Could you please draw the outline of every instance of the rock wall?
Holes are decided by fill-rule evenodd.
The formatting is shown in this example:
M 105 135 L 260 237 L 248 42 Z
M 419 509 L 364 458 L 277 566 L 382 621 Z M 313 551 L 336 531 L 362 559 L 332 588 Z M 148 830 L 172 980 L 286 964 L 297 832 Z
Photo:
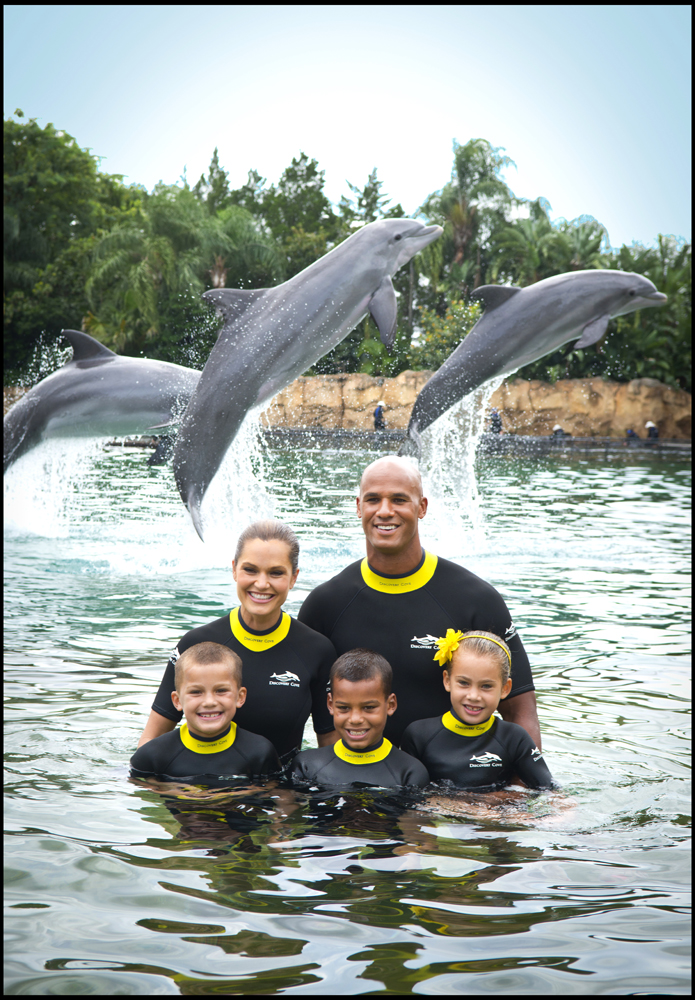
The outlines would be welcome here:
M 637 379 L 625 384 L 595 379 L 561 380 L 554 384 L 516 379 L 504 383 L 492 396 L 491 405 L 499 408 L 505 432 L 541 436 L 550 434 L 555 424 L 560 424 L 566 432 L 582 437 L 599 436 L 623 438 L 628 428 L 634 429 L 640 437 L 646 437 L 644 426 L 649 419 L 658 426 L 661 439 L 691 439 L 691 395 L 681 390 L 672 388 L 650 378 Z M 300 377 L 274 398 L 262 418 L 267 426 L 340 428 L 367 430 L 373 428 L 373 412 L 379 399 L 384 401 L 387 428 L 406 428 L 415 397 L 433 373 L 421 371 L 403 373 L 395 378 L 376 378 L 362 374 Z
M 646 436 L 644 425 L 650 419 L 657 425 L 662 439 L 691 439 L 691 395 L 681 390 L 672 388 L 650 378 L 637 379 L 627 383 L 618 383 L 595 379 L 561 380 L 554 384 L 516 379 L 506 382 L 493 395 L 490 405 L 499 408 L 505 432 L 541 436 L 550 434 L 555 423 L 576 437 L 602 436 L 622 438 L 631 426 L 641 438 Z M 301 377 L 274 397 L 261 419 L 268 426 L 337 428 L 367 430 L 373 428 L 373 412 L 379 400 L 384 400 L 387 428 L 406 428 L 415 397 L 433 373 L 407 371 L 395 378 L 377 378 L 362 374 L 348 374 Z M 9 386 L 4 389 L 4 412 L 26 391 Z

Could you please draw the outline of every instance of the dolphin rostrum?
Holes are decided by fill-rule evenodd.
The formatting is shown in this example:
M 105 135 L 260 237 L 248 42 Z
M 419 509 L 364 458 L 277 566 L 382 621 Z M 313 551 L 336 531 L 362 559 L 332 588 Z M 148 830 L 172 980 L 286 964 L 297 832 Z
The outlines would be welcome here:
M 386 219 L 366 225 L 313 264 L 278 287 L 255 290 L 222 289 L 206 291 L 202 296 L 220 310 L 225 321 L 180 425 L 173 460 L 176 484 L 202 539 L 201 507 L 202 500 L 248 410 L 270 399 L 338 344 L 369 311 L 387 348 L 394 342 L 397 318 L 397 300 L 391 278 L 399 268 L 442 233 L 441 226 L 426 226 L 412 219 Z
M 26 392 L 10 409 L 4 419 L 4 472 L 22 455 L 47 437 L 96 437 L 142 433 L 157 426 L 174 423 L 189 401 L 200 378 L 201 372 L 172 363 L 117 355 L 84 332 L 65 330 L 61 333 L 72 346 L 73 356 L 70 361 Z
M 460 399 L 491 379 L 510 373 L 552 352 L 577 337 L 574 350 L 597 343 L 605 333 L 611 318 L 651 306 L 664 305 L 667 297 L 658 291 L 650 280 L 638 274 L 612 270 L 584 270 L 557 275 L 523 288 L 492 285 L 482 286 L 471 294 L 483 302 L 484 312 L 470 332 L 418 394 L 411 415 L 406 437 L 399 453 L 419 456 L 421 433 Z

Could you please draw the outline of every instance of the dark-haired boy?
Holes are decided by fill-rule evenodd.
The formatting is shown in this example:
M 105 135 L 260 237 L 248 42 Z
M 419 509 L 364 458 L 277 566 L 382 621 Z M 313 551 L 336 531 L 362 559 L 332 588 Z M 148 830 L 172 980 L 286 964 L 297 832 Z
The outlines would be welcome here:
M 294 760 L 292 771 L 292 781 L 296 788 L 307 784 L 328 787 L 359 784 L 376 787 L 423 786 L 429 783 L 429 776 L 423 764 L 390 743 L 383 735 L 387 719 L 397 710 L 396 696 L 392 692 L 392 667 L 380 654 L 364 649 L 354 649 L 338 658 L 331 669 L 328 707 L 340 738 L 334 745 L 300 752 Z
M 175 671 L 176 690 L 171 695 L 175 708 L 184 713 L 185 721 L 180 728 L 152 739 L 137 750 L 130 761 L 132 777 L 143 778 L 156 777 L 161 780 L 215 780 L 240 776 L 253 777 L 273 774 L 281 770 L 275 747 L 265 737 L 239 729 L 233 721 L 236 710 L 244 704 L 247 690 L 242 686 L 242 662 L 235 652 L 218 643 L 206 642 L 190 647 L 177 659 Z

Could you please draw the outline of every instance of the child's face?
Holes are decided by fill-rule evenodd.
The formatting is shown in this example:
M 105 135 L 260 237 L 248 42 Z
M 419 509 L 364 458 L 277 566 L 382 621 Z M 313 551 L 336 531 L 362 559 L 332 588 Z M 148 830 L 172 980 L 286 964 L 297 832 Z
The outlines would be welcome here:
M 184 670 L 184 676 L 180 691 L 172 691 L 172 701 L 177 710 L 183 711 L 188 728 L 191 733 L 208 737 L 214 737 L 225 731 L 234 717 L 237 709 L 245 703 L 247 689 L 238 687 L 228 664 L 193 665 L 189 666 Z
M 333 717 L 335 729 L 345 745 L 352 749 L 360 750 L 365 749 L 380 740 L 388 717 L 396 711 L 396 699 L 395 694 L 385 695 L 381 679 L 377 678 L 352 683 L 344 679 L 335 679 L 333 686 L 333 693 L 328 693 L 328 707 Z
M 265 541 L 258 539 L 251 539 L 245 544 L 239 559 L 233 563 L 233 575 L 237 585 L 237 594 L 242 606 L 242 616 L 252 628 L 253 619 L 267 617 L 271 626 L 279 615 L 280 610 L 297 579 L 298 570 L 293 572 L 287 543 L 276 539 Z
M 450 694 L 452 707 L 460 719 L 468 725 L 474 725 L 488 720 L 498 706 L 501 699 L 508 697 L 512 684 L 511 678 L 503 684 L 499 665 L 490 657 L 478 655 L 460 646 L 453 654 L 450 672 L 444 671 L 443 676 L 444 686 Z

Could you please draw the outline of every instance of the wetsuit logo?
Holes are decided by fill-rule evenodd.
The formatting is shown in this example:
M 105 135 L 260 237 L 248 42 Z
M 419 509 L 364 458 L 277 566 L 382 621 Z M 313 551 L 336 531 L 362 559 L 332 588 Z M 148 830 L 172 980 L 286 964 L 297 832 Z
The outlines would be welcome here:
M 486 752 L 479 755 L 472 755 L 469 765 L 471 767 L 502 767 L 502 759 L 496 754 L 490 752 Z
M 531 755 L 534 762 L 541 760 L 543 756 L 542 752 L 535 746 Z
M 428 634 L 423 637 L 412 636 L 410 648 L 436 648 L 437 644 L 437 637 Z
M 515 623 L 512 621 L 506 630 L 504 638 L 508 640 L 512 638 L 517 635 Z
M 294 673 L 288 670 L 281 674 L 272 673 L 268 685 L 277 685 L 299 687 L 300 685 L 300 678 Z

